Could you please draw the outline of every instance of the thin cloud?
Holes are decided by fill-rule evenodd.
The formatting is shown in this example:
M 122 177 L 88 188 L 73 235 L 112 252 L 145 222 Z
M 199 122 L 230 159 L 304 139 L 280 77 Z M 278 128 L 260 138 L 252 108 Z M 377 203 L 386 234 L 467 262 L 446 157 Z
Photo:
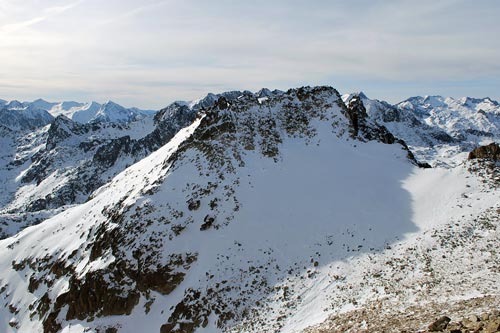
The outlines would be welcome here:
M 102 26 L 115 23 L 115 22 L 122 21 L 126 20 L 138 15 L 145 13 L 154 9 L 155 8 L 168 3 L 172 1 L 166 0 L 162 0 L 154 3 L 149 4 L 137 7 L 133 9 L 119 15 L 100 21 L 97 25 L 98 26 Z
M 26 21 L 9 24 L 0 27 L 0 33 L 12 33 L 17 31 L 21 29 L 29 27 L 43 21 L 47 19 L 47 16 L 39 16 Z
M 73 8 L 85 1 L 84 0 L 80 0 L 64 6 L 58 6 L 48 7 L 42 11 L 46 14 L 39 16 L 23 21 L 4 25 L 0 27 L 0 33 L 12 33 L 24 28 L 27 28 L 39 23 L 45 21 L 50 18 L 61 14 L 68 10 Z

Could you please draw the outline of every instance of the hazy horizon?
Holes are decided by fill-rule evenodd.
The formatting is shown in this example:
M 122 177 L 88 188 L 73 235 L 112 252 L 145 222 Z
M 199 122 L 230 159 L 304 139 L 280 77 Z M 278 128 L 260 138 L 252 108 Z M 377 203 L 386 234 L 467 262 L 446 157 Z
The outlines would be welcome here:
M 111 1 L 101 2 L 94 0 L 66 1 L 0 1 L 0 62 L 0 99 L 32 100 L 42 98 L 49 101 L 73 100 L 83 102 L 112 100 L 125 106 L 158 109 L 176 100 L 190 100 L 229 90 L 245 90 L 256 91 L 263 87 L 284 90 L 305 85 L 331 85 L 343 93 L 364 91 L 369 97 L 395 103 L 412 96 L 439 95 L 457 98 L 462 96 L 500 98 L 500 46 L 494 42 L 500 30 L 500 3 L 493 0 L 467 1 L 349 1 L 318 1 L 312 2 L 288 1 L 235 3 L 230 1 Z

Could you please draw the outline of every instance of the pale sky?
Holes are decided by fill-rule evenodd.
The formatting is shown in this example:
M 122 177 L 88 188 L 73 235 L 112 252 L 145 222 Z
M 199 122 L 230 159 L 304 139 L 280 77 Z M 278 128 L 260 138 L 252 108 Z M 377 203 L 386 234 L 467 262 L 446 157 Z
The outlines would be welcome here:
M 369 97 L 397 102 L 411 96 L 436 94 L 455 97 L 463 96 L 500 98 L 500 0 L 434 0 L 406 1 L 402 0 L 298 1 L 162 0 L 0 0 L 0 99 L 32 100 L 40 97 L 51 101 L 74 100 L 103 102 L 110 99 L 125 106 L 159 109 L 176 100 L 191 100 L 213 92 L 232 90 L 285 89 L 306 85 L 331 85 L 343 93 L 363 90 Z

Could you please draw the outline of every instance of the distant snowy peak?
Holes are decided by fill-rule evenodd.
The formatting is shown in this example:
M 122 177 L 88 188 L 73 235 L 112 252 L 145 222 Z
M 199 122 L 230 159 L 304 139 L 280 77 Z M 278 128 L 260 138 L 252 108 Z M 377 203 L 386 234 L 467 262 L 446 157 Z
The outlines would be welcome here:
M 481 107 L 498 109 L 500 105 L 497 101 L 495 101 L 488 97 L 480 99 L 468 97 L 464 97 L 459 99 L 459 100 L 462 104 L 462 105 L 474 107 Z
M 500 106 L 499 102 L 495 101 L 488 97 L 484 98 L 478 98 L 464 97 L 457 99 L 451 97 L 433 96 L 415 96 L 395 105 L 399 108 L 411 109 L 417 111 L 423 111 L 428 114 L 431 111 L 436 111 L 442 109 L 448 109 L 456 111 L 467 112 L 473 113 L 481 110 L 487 112 L 500 113 Z
M 46 110 L 39 109 L 32 107 L 23 107 L 21 103 L 17 101 L 7 103 L 0 110 L 0 123 L 11 130 L 25 130 L 44 126 L 48 124 L 53 120 L 53 116 L 49 114 Z
M 137 115 L 129 109 L 127 109 L 120 105 L 111 101 L 107 101 L 101 106 L 95 115 L 91 120 L 92 121 L 115 122 L 126 122 L 132 120 Z
M 20 101 L 16 100 L 12 100 L 5 103 L 4 107 L 8 109 L 22 109 L 26 107 Z
M 60 103 L 49 111 L 55 116 L 63 115 L 79 123 L 87 123 L 91 121 L 101 107 L 101 104 L 94 102 L 87 103 L 67 102 Z
M 9 101 L 0 100 L 0 108 L 12 111 L 25 111 L 36 112 L 44 114 L 42 118 L 49 121 L 53 120 L 45 115 L 47 113 L 53 117 L 63 115 L 78 123 L 105 122 L 125 123 L 139 119 L 145 116 L 152 116 L 157 111 L 151 110 L 143 110 L 136 108 L 126 108 L 114 102 L 110 101 L 103 104 L 95 102 L 82 103 L 73 101 L 53 102 L 49 102 L 42 99 L 37 99 L 31 102 Z M 38 127 L 47 124 L 47 122 L 29 122 L 23 121 L 23 125 L 17 124 L 19 120 L 17 115 L 16 121 L 12 119 L 6 125 L 16 129 L 22 129 L 32 127 Z
M 470 110 L 472 112 L 488 113 L 500 115 L 500 105 L 498 102 L 491 99 L 487 97 L 480 99 L 465 97 L 458 100 L 454 100 L 450 99 L 449 106 L 454 108 L 466 110 Z
M 136 108 L 126 108 L 112 101 L 108 101 L 102 104 L 95 102 L 86 103 L 66 102 L 59 103 L 56 109 L 53 109 L 54 113 L 63 114 L 75 121 L 81 123 L 101 122 L 124 123 L 139 119 L 144 116 L 153 114 L 156 112 L 152 110 L 143 110 Z
M 35 108 L 45 110 L 49 110 L 53 108 L 58 103 L 53 103 L 46 101 L 42 99 L 37 99 L 32 102 L 23 102 L 23 105 L 27 107 Z
M 468 140 L 469 135 L 483 137 L 500 137 L 500 104 L 488 97 L 479 99 L 477 98 L 465 97 L 457 99 L 449 97 L 445 98 L 441 96 L 427 96 L 423 97 L 417 96 L 408 99 L 396 105 L 399 110 L 404 110 L 412 112 L 428 125 L 442 129 L 455 138 L 459 140 Z

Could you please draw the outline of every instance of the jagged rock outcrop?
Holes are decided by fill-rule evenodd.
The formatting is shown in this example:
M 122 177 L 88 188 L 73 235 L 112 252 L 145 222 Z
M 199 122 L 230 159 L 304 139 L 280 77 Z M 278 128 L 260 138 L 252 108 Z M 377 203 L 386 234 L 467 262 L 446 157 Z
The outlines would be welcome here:
M 47 134 L 46 145 L 46 149 L 54 149 L 57 145 L 59 143 L 72 136 L 77 135 L 81 135 L 87 133 L 92 129 L 96 130 L 96 127 L 91 125 L 83 125 L 76 123 L 70 119 L 62 115 L 57 117 L 52 121 Z
M 439 332 L 444 331 L 447 327 L 451 320 L 450 318 L 446 316 L 442 316 L 431 324 L 430 324 L 428 328 L 430 332 Z
M 429 331 L 434 332 L 466 333 L 470 332 L 495 333 L 500 331 L 500 315 L 499 310 L 495 309 L 488 312 L 485 312 L 479 315 L 473 314 L 468 315 L 468 316 L 455 321 L 451 321 L 448 317 L 448 324 L 444 327 L 432 327 L 436 329 L 431 330 L 429 326 Z
M 476 159 L 487 159 L 493 161 L 500 161 L 500 147 L 497 143 L 493 142 L 488 145 L 484 146 L 481 146 L 473 150 L 469 153 L 468 158 L 469 160 Z
M 99 147 L 96 151 L 93 157 L 93 161 L 100 165 L 103 168 L 109 168 L 113 166 L 120 155 L 124 156 L 125 155 L 130 153 L 131 149 L 131 140 L 129 136 L 125 136 L 120 138 L 112 140 L 109 144 Z

